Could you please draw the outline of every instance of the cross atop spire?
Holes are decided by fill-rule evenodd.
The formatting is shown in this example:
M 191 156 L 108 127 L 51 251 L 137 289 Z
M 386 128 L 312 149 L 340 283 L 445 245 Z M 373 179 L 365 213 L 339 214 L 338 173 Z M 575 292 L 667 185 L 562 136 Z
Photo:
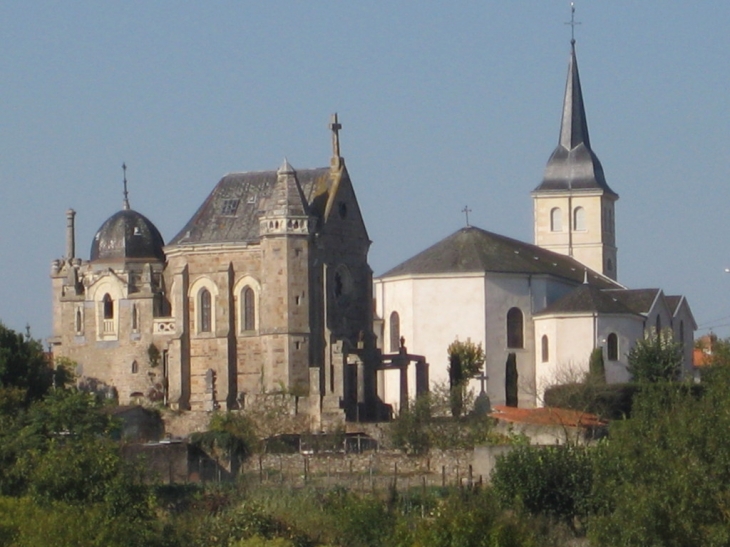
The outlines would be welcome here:
M 123 172 L 123 210 L 129 210 L 130 206 L 128 198 L 127 182 L 126 173 L 127 167 L 124 161 L 122 166 Z
M 576 24 L 580 26 L 581 22 L 575 22 L 575 9 L 574 2 L 571 2 L 571 21 L 564 24 L 571 26 L 571 45 L 575 46 L 575 37 L 574 33 Z
M 465 207 L 460 211 L 465 214 L 466 220 L 466 227 L 468 227 L 470 226 L 469 221 L 469 213 L 473 211 L 469 208 L 469 207 L 465 205 Z
M 333 157 L 332 161 L 339 163 L 341 160 L 340 148 L 339 131 L 342 127 L 338 120 L 338 114 L 334 113 L 331 117 L 329 128 L 332 132 L 332 151 Z

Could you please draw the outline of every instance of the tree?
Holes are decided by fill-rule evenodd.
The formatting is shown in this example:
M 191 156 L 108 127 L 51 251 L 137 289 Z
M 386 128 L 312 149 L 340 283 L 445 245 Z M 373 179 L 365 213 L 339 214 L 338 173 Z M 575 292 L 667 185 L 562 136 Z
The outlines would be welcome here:
M 505 392 L 506 406 L 514 407 L 518 407 L 518 373 L 516 359 L 516 354 L 512 352 L 508 356 L 506 364 L 505 383 Z
M 665 382 L 645 384 L 635 398 L 631 419 L 612 423 L 610 439 L 600 447 L 594 470 L 594 499 L 596 514 L 589 522 L 589 534 L 596 545 L 621 545 L 626 547 L 656 545 L 670 547 L 692 545 L 730 545 L 730 528 L 728 524 L 728 508 L 730 500 L 730 437 L 726 434 L 730 427 L 730 366 L 718 366 L 708 378 L 703 380 L 703 391 L 694 390 L 685 384 Z
M 605 367 L 603 355 L 603 348 L 599 347 L 593 349 L 590 355 L 589 362 L 589 380 L 594 383 L 605 384 Z
M 683 361 L 683 352 L 680 344 L 673 341 L 672 334 L 668 331 L 659 335 L 653 334 L 637 342 L 628 354 L 628 365 L 627 369 L 635 382 L 642 382 L 675 381 L 680 378 Z
M 469 340 L 462 342 L 457 339 L 448 346 L 448 350 L 449 364 L 448 369 L 450 384 L 452 402 L 451 406 L 452 416 L 457 417 L 462 415 L 464 408 L 464 398 L 469 379 L 475 377 L 480 371 L 485 361 L 485 355 L 481 344 L 475 344 Z

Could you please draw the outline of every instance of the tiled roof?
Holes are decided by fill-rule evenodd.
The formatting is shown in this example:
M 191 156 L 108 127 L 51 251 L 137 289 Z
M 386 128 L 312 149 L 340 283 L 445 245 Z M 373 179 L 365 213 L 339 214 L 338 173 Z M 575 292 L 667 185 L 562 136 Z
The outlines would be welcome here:
M 621 291 L 612 290 L 608 291 L 589 285 L 583 284 L 557 300 L 536 315 L 547 315 L 559 313 L 570 313 L 593 312 L 609 314 L 624 314 L 639 315 L 624 304 L 620 299 L 616 298 L 616 293 Z
M 252 172 L 228 174 L 222 178 L 198 210 L 179 233 L 170 241 L 169 245 L 237 242 L 254 243 L 259 242 L 259 217 L 270 205 L 272 190 L 277 180 L 277 171 Z M 309 207 L 308 213 L 321 218 L 332 182 L 330 168 L 297 170 L 295 174 Z
M 594 414 L 566 409 L 548 407 L 536 408 L 532 409 L 511 407 L 499 405 L 495 405 L 490 416 L 496 419 L 513 423 L 517 423 L 539 425 L 552 425 L 572 427 L 589 427 L 604 426 L 608 423 Z
M 545 249 L 471 226 L 463 228 L 432 246 L 383 274 L 380 278 L 396 277 L 406 275 L 481 273 L 485 272 L 552 275 L 580 283 L 584 280 L 586 268 L 583 264 L 569 257 Z M 601 287 L 621 287 L 617 283 L 589 269 L 587 269 L 589 284 Z

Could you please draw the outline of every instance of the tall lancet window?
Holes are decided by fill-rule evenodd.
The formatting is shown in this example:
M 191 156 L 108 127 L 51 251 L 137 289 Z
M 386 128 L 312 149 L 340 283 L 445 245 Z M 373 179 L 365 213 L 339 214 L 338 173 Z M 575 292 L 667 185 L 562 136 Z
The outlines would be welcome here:
M 252 288 L 247 286 L 242 290 L 242 300 L 243 304 L 242 309 L 242 317 L 241 319 L 244 331 L 251 331 L 255 330 L 255 294 Z
M 395 311 L 391 313 L 389 322 L 390 324 L 390 351 L 395 352 L 399 351 L 400 345 L 400 321 L 398 312 Z
M 114 304 L 111 297 L 108 293 L 104 295 L 102 302 L 103 302 L 103 313 L 104 319 L 114 319 Z
M 550 215 L 550 228 L 552 232 L 558 232 L 562 231 L 562 213 L 561 209 L 556 207 L 551 210 Z
M 203 287 L 199 294 L 199 332 L 211 332 L 212 326 L 212 311 L 211 294 L 209 290 Z

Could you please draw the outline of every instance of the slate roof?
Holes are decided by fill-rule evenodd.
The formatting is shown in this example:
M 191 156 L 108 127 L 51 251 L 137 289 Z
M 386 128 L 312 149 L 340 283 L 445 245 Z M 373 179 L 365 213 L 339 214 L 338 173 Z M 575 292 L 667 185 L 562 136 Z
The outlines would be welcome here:
M 93 238 L 90 253 L 90 260 L 112 260 L 145 259 L 164 260 L 164 241 L 160 233 L 153 223 L 143 215 L 133 210 L 124 208 L 113 215 L 104 222 Z
M 577 190 L 602 190 L 612 195 L 618 196 L 607 184 L 601 163 L 591 148 L 574 43 L 572 43 L 568 74 L 565 92 L 559 141 L 546 166 L 542 183 L 536 188 L 534 192 Z
M 526 243 L 471 226 L 458 231 L 381 275 L 379 279 L 408 275 L 479 273 L 487 272 L 525 274 L 543 274 L 556 276 L 578 283 L 583 282 L 586 267 L 572 258 Z M 588 278 L 590 284 L 600 287 L 621 287 L 619 284 L 589 269 Z
M 622 300 L 616 297 L 616 293 L 623 291 L 608 290 L 602 290 L 594 286 L 583 284 L 564 296 L 560 298 L 535 315 L 537 316 L 564 313 L 588 313 L 621 314 L 640 315 L 624 304 Z
M 611 291 L 609 292 L 635 313 L 645 315 L 649 312 L 661 289 L 652 288 L 647 289 L 635 289 L 631 290 L 627 289 L 621 290 Z
M 673 316 L 677 313 L 678 309 L 683 297 L 680 295 L 665 295 L 665 299 Z
M 259 217 L 271 204 L 273 188 L 277 180 L 277 171 L 267 171 L 226 174 L 219 182 L 201 206 L 178 234 L 170 241 L 169 245 L 205 244 L 210 243 L 259 243 Z M 295 174 L 308 205 L 308 213 L 317 217 L 322 217 L 328 194 L 332 184 L 330 167 L 323 168 L 296 170 Z

